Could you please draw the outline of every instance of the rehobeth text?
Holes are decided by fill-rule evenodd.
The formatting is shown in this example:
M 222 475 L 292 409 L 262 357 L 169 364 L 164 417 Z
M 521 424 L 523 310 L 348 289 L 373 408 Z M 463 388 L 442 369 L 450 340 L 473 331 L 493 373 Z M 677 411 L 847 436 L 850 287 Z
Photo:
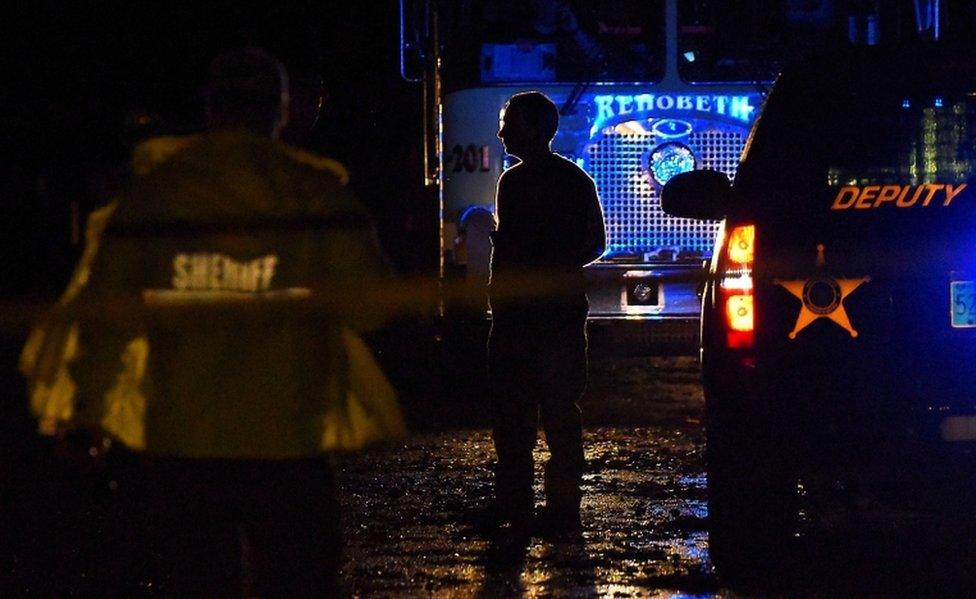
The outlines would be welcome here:
M 598 95 L 593 98 L 597 111 L 596 122 L 601 123 L 619 116 L 658 111 L 672 111 L 710 113 L 726 116 L 744 122 L 750 122 L 755 115 L 755 107 L 750 102 L 750 95 L 705 95 L 641 94 L 639 95 Z

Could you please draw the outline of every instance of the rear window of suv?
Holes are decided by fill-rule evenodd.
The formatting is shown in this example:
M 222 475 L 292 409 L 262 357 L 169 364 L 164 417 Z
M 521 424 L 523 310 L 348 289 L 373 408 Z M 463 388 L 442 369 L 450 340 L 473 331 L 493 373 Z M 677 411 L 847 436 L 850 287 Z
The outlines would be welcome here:
M 896 183 L 916 185 L 940 182 L 965 182 L 973 172 L 976 161 L 976 97 L 968 95 L 952 95 L 936 92 L 925 94 L 872 94 L 865 89 L 837 129 L 826 128 L 825 132 L 833 141 L 825 159 L 827 186 L 834 187 L 840 185 L 874 185 Z
M 893 55 L 870 50 L 865 55 L 857 51 L 811 62 L 786 71 L 777 83 L 759 119 L 748 145 L 736 182 L 741 198 L 762 197 L 765 205 L 749 207 L 760 210 L 804 212 L 804 199 L 819 199 L 846 186 L 853 187 L 966 183 L 976 172 L 976 73 L 972 62 L 957 59 L 947 63 L 923 53 L 902 52 Z

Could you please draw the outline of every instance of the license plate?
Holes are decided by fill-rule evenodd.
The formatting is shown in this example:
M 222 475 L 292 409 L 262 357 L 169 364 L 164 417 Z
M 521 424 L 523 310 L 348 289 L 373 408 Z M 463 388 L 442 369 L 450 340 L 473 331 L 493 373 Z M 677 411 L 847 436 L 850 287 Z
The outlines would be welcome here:
M 655 306 L 659 304 L 659 292 L 657 282 L 649 279 L 641 279 L 637 280 L 629 280 L 626 285 L 626 306 Z
M 942 439 L 949 442 L 976 441 L 976 417 L 970 416 L 954 416 L 944 418 L 941 423 L 940 427 L 940 431 Z
M 976 281 L 952 281 L 950 284 L 950 298 L 951 326 L 954 328 L 976 328 Z

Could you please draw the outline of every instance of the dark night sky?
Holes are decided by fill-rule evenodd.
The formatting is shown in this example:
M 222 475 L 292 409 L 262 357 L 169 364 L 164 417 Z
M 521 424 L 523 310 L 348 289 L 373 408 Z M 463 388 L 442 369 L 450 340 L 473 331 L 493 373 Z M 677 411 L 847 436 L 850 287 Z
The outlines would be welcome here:
M 31 4 L 32 10 L 8 19 L 8 85 L 2 100 L 6 182 L 0 189 L 8 216 L 3 237 L 8 252 L 28 248 L 41 254 L 49 273 L 10 265 L 4 290 L 46 292 L 61 286 L 40 281 L 62 278 L 74 257 L 74 249 L 67 245 L 70 201 L 79 201 L 85 209 L 102 200 L 89 175 L 124 161 L 133 136 L 126 133 L 126 113 L 141 108 L 159 116 L 154 132 L 177 133 L 199 130 L 202 117 L 200 94 L 210 59 L 222 49 L 243 45 L 262 45 L 283 60 L 293 74 L 309 81 L 321 76 L 328 97 L 319 122 L 305 141 L 309 147 L 342 160 L 351 169 L 354 187 L 376 216 L 389 251 L 402 257 L 401 244 L 434 209 L 422 195 L 417 154 L 420 141 L 420 88 L 401 82 L 398 72 L 398 11 L 395 1 L 346 3 L 307 0 L 249 3 L 223 1 L 195 3 L 102 1 L 70 4 L 49 0 Z M 429 256 L 418 254 L 400 260 L 407 269 L 436 258 L 433 245 Z
M 327 107 L 325 117 L 359 120 L 360 114 L 337 115 L 347 98 L 370 100 L 364 94 L 414 96 L 397 78 L 397 9 L 395 3 L 341 3 L 286 0 L 262 3 L 208 2 L 178 7 L 168 2 L 106 2 L 78 3 L 66 10 L 60 2 L 40 2 L 30 15 L 22 15 L 17 26 L 14 57 L 25 82 L 43 104 L 28 109 L 39 119 L 55 122 L 85 115 L 99 125 L 135 105 L 159 111 L 171 129 L 197 125 L 192 120 L 199 117 L 199 88 L 205 81 L 208 61 L 222 49 L 243 45 L 261 45 L 284 60 L 291 69 L 321 75 L 329 86 L 334 105 Z M 361 105 L 367 113 L 374 112 L 373 106 Z

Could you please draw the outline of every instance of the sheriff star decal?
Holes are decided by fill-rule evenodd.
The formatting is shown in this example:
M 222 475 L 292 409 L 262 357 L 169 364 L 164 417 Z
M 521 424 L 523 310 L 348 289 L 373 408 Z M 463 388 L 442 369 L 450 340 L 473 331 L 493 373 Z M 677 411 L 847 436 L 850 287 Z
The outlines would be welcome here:
M 858 337 L 858 332 L 853 328 L 843 303 L 845 298 L 862 285 L 871 280 L 869 276 L 856 279 L 837 279 L 824 274 L 818 274 L 808 279 L 785 281 L 775 279 L 774 283 L 781 286 L 801 301 L 802 305 L 794 328 L 789 334 L 789 339 L 795 339 L 801 331 L 820 318 L 827 318 L 846 330 L 853 337 Z M 821 243 L 818 247 L 817 266 L 822 269 L 825 264 L 825 246 Z

